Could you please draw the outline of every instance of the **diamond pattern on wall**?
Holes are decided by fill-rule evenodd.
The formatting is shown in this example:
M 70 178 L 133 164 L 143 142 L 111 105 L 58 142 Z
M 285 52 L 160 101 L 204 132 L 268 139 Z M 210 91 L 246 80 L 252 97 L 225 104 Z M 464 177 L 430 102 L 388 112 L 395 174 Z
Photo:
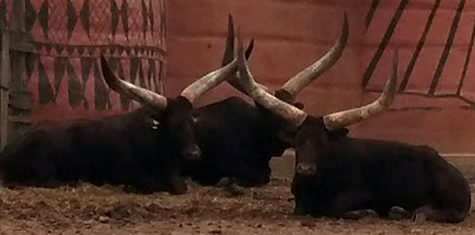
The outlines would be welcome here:
M 91 72 L 92 65 L 93 61 L 91 58 L 83 57 L 84 58 L 80 58 L 81 70 L 82 74 L 82 78 L 83 90 L 87 89 L 86 88 L 86 84 L 88 83 Z M 84 96 L 84 102 L 83 104 L 85 109 L 89 109 L 89 104 L 87 98 L 86 100 L 86 96 Z
M 64 77 L 65 73 L 65 58 L 61 57 L 56 57 L 54 60 L 54 85 L 56 93 L 57 94 Z M 56 95 L 55 98 L 56 100 Z
M 86 32 L 90 40 L 90 28 L 89 23 L 90 7 L 89 0 L 85 0 L 81 9 L 79 17 L 81 21 L 82 26 Z
M 37 18 L 37 14 L 35 9 L 31 1 L 26 0 L 28 1 L 25 1 L 25 28 L 27 32 L 30 32 Z
M 164 33 L 165 28 L 163 18 L 164 10 L 162 0 L 52 0 L 24 0 L 25 20 L 25 30 L 32 35 L 36 53 L 25 54 L 25 68 L 24 77 L 25 87 L 37 90 L 31 93 L 39 96 L 35 99 L 39 106 L 54 103 L 58 105 L 69 104 L 69 109 L 84 109 L 105 110 L 115 108 L 122 110 L 128 110 L 131 102 L 128 98 L 120 96 L 120 101 L 110 97 L 111 92 L 103 80 L 98 58 L 101 53 L 111 62 L 114 71 L 123 78 L 146 88 L 157 90 L 163 74 L 160 64 L 164 59 Z M 0 17 L 8 21 L 12 11 L 11 6 L 15 0 L 0 0 Z M 69 100 L 58 102 L 59 97 Z
M 38 57 L 37 55 L 32 53 L 29 53 L 25 55 L 25 59 L 26 63 L 25 62 L 26 67 L 26 71 L 27 75 L 26 81 L 28 84 L 31 78 L 37 62 Z
M 77 75 L 74 70 L 74 69 L 71 64 L 72 63 L 67 62 L 66 65 L 66 71 L 68 83 L 68 91 L 69 103 L 72 108 L 77 108 L 81 104 L 84 99 L 84 88 L 81 84 Z
M 105 83 L 102 77 L 102 75 L 100 71 L 99 64 L 95 62 L 94 65 L 94 81 L 95 87 L 94 85 L 95 101 L 95 109 L 98 110 L 104 110 L 108 108 L 110 108 L 109 89 Z
M 42 104 L 46 104 L 50 102 L 54 102 L 55 96 L 52 88 L 49 82 L 48 76 L 45 70 L 43 63 L 39 59 L 38 62 L 38 74 L 39 78 L 38 85 L 38 89 L 39 103 Z
M 49 0 L 44 0 L 43 4 L 41 6 L 40 10 L 37 15 L 37 18 L 39 22 L 44 35 L 44 37 L 48 39 L 49 27 L 48 28 L 49 10 Z
M 68 39 L 70 39 L 72 34 L 73 29 L 74 30 L 78 17 L 75 10 L 72 0 L 67 0 L 67 13 L 68 23 L 67 27 L 68 33 Z

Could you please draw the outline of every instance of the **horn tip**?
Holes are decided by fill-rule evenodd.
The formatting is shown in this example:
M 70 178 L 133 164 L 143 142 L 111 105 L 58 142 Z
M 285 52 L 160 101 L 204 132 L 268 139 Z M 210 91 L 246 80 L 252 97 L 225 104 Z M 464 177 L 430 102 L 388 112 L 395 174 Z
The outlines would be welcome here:
M 240 43 L 242 47 L 242 35 L 240 26 L 237 27 L 237 31 L 238 45 Z
M 103 54 L 101 52 L 100 57 L 100 61 L 102 65 L 105 64 L 107 64 L 107 62 Z
M 241 30 L 239 25 L 237 28 L 238 47 L 238 58 L 243 55 L 240 54 L 243 54 L 243 48 L 242 35 Z
M 254 39 L 251 39 L 251 40 L 245 52 L 245 56 L 247 60 L 250 56 L 253 50 L 254 46 Z
M 228 16 L 228 28 L 232 28 L 233 26 L 233 17 L 231 13 L 229 13 Z
M 346 44 L 348 40 L 349 34 L 349 26 L 348 17 L 346 11 L 344 13 L 344 17 L 342 31 L 342 35 L 341 39 L 344 45 L 345 44 Z
M 100 57 L 102 73 L 104 79 L 106 83 L 111 89 L 115 90 L 118 88 L 118 84 L 117 84 L 119 79 L 114 73 L 111 68 L 110 68 L 108 63 L 104 56 L 101 53 Z
M 111 70 L 106 59 L 102 53 L 100 56 L 100 60 L 102 71 L 104 75 L 107 75 L 111 73 Z
M 229 63 L 233 60 L 234 42 L 234 30 L 233 19 L 231 14 L 229 14 L 228 17 L 228 21 L 227 34 L 225 42 L 225 47 L 223 59 L 221 63 L 221 66 L 224 66 Z

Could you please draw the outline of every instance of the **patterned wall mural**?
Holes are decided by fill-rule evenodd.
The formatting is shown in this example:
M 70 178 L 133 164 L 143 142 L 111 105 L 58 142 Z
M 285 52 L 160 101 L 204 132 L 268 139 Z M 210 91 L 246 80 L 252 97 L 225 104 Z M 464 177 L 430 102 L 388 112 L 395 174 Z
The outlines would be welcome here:
M 99 55 L 103 54 L 107 57 L 112 68 L 123 78 L 133 83 L 157 92 L 163 92 L 162 80 L 164 76 L 165 66 L 165 8 L 162 0 L 5 0 L 0 0 L 0 17 L 11 25 L 14 19 L 13 12 L 15 1 L 24 1 L 24 30 L 31 35 L 33 44 L 36 49 L 34 53 L 25 53 L 24 88 L 31 92 L 33 100 L 33 109 L 48 109 L 53 103 L 57 106 L 65 105 L 67 99 L 67 105 L 61 108 L 67 111 L 72 109 L 99 110 L 113 109 L 122 111 L 130 109 L 130 101 L 124 97 L 114 98 L 104 81 L 100 72 Z
M 416 0 L 405 0 L 391 1 L 395 4 L 388 4 L 388 1 L 374 0 L 367 11 L 365 19 L 366 35 L 372 34 L 371 39 L 366 38 L 365 44 L 370 45 L 373 38 L 377 38 L 378 45 L 368 59 L 369 62 L 362 77 L 362 85 L 364 90 L 373 91 L 371 84 L 375 78 L 374 74 L 383 58 L 383 54 L 388 51 L 388 47 L 391 42 L 402 50 L 404 54 L 400 56 L 401 75 L 398 93 L 436 98 L 457 98 L 471 105 L 475 105 L 474 82 L 473 78 L 475 67 L 470 63 L 473 62 L 472 53 L 475 36 L 475 16 L 473 10 L 473 4 L 464 0 L 445 1 L 437 0 L 426 1 Z M 378 12 L 393 10 L 392 15 L 388 17 L 376 16 Z

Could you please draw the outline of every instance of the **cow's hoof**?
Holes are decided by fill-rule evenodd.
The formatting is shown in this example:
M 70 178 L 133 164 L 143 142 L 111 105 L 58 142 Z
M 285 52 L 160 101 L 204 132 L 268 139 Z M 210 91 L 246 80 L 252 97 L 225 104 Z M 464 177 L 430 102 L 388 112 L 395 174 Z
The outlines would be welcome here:
M 310 210 L 309 212 L 308 208 L 305 208 L 301 206 L 297 206 L 297 204 L 293 212 L 293 215 L 297 217 L 297 218 L 301 216 L 309 215 L 310 214 Z
M 366 217 L 374 218 L 378 218 L 380 216 L 373 210 L 368 209 L 367 211 L 366 209 L 367 214 Z
M 214 186 L 216 187 L 226 187 L 230 185 L 231 183 L 231 179 L 227 177 L 223 177 L 225 178 L 221 178 L 219 182 Z
M 188 189 L 187 185 L 186 184 L 185 182 L 183 185 L 176 186 L 172 187 L 169 191 L 170 194 L 175 195 L 179 195 L 187 193 Z
M 176 188 L 169 191 L 169 193 L 173 195 L 177 195 L 186 194 L 187 192 L 187 188 Z
M 393 220 L 398 220 L 410 218 L 411 215 L 406 210 L 401 207 L 397 206 L 393 206 L 388 213 L 388 217 Z
M 132 194 L 152 194 L 153 192 L 153 190 L 149 189 L 139 189 L 131 186 L 127 186 L 123 188 L 123 190 L 125 193 Z
M 228 192 L 231 197 L 235 197 L 243 195 L 245 193 L 243 188 L 235 184 L 231 184 L 225 188 L 226 192 Z
M 178 195 L 187 193 L 188 187 L 184 180 L 180 179 L 177 179 L 172 181 L 171 188 L 167 191 L 171 194 L 174 195 Z
M 368 209 L 364 210 L 350 211 L 344 214 L 343 218 L 348 219 L 358 220 L 359 219 L 369 217 L 374 218 L 378 217 L 378 215 L 375 211 Z

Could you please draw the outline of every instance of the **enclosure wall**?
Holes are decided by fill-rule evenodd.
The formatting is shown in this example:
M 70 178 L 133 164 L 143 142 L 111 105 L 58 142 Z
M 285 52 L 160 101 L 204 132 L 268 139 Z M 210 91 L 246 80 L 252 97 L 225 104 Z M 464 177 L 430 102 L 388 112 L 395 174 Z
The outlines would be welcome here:
M 251 70 L 258 81 L 275 88 L 281 85 L 290 77 L 310 64 L 325 53 L 340 35 L 344 11 L 347 12 L 350 24 L 350 39 L 342 57 L 335 66 L 303 91 L 297 99 L 305 103 L 305 110 L 316 115 L 320 115 L 365 104 L 378 97 L 380 93 L 371 90 L 381 90 L 383 84 L 389 77 L 390 62 L 395 50 L 399 50 L 399 93 L 390 111 L 359 124 L 350 127 L 352 136 L 398 140 L 415 144 L 428 144 L 445 153 L 475 153 L 475 112 L 472 108 L 475 100 L 475 65 L 472 50 L 473 42 L 475 2 L 462 0 L 433 1 L 427 0 L 331 0 L 300 0 L 286 1 L 264 0 L 175 0 L 167 2 L 168 16 L 168 64 L 166 86 L 168 94 L 175 94 L 194 79 L 219 66 L 223 52 L 228 13 L 232 13 L 236 23 L 241 29 L 246 41 L 256 38 L 256 46 L 250 61 Z M 227 85 L 222 85 L 202 98 L 202 104 L 213 102 L 237 93 Z
M 165 36 L 166 32 L 165 8 L 163 0 L 63 0 L 59 1 L 39 0 L 1 0 L 0 5 L 0 20 L 5 21 L 12 33 L 12 74 L 10 90 L 13 95 L 10 99 L 10 116 L 20 116 L 19 112 L 27 116 L 28 122 L 35 123 L 47 119 L 59 120 L 115 113 L 132 109 L 130 100 L 120 96 L 109 89 L 103 80 L 98 59 L 100 54 L 104 55 L 115 72 L 128 81 L 157 92 L 162 92 L 162 80 L 165 74 L 165 56 L 166 47 Z M 11 118 L 13 131 L 18 129 L 19 118 Z M 20 96 L 22 101 L 18 102 Z

